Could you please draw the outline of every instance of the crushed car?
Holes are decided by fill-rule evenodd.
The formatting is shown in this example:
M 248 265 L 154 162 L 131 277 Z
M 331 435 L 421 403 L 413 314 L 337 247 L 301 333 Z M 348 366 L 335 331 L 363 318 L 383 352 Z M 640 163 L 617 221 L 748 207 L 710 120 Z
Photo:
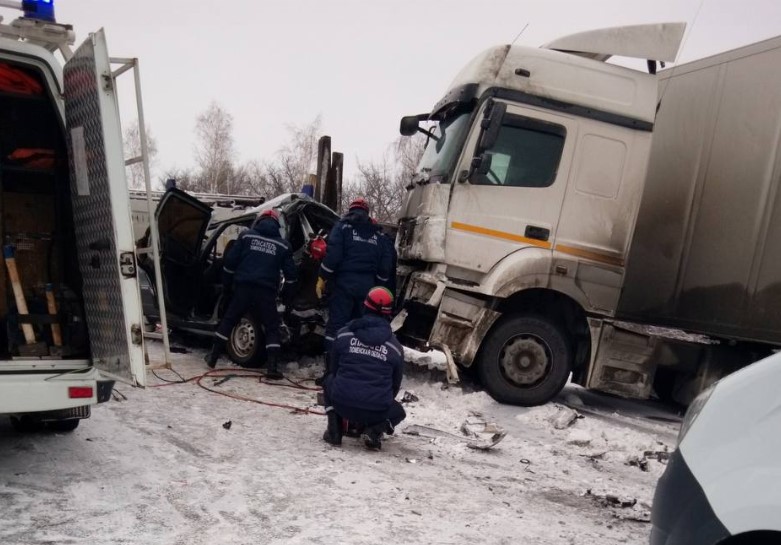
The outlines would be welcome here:
M 232 218 L 213 221 L 211 206 L 174 187 L 164 194 L 155 212 L 160 238 L 160 256 L 164 297 L 168 324 L 171 329 L 210 337 L 216 329 L 227 302 L 224 298 L 222 277 L 223 259 L 240 233 L 251 227 L 260 212 L 273 207 L 280 215 L 281 234 L 291 245 L 299 272 L 298 290 L 290 308 L 285 309 L 283 315 L 283 341 L 301 353 L 312 354 L 322 353 L 325 317 L 315 292 L 315 288 L 320 261 L 324 255 L 325 240 L 332 227 L 340 220 L 334 211 L 304 194 L 295 193 L 283 194 Z M 265 344 L 259 320 L 249 312 L 233 329 L 225 349 L 233 362 L 246 367 L 260 366 L 265 360 Z M 155 289 L 154 265 L 150 256 L 140 252 L 139 265 L 143 310 L 148 323 L 156 324 L 160 318 Z M 149 235 L 138 241 L 138 249 L 149 246 Z

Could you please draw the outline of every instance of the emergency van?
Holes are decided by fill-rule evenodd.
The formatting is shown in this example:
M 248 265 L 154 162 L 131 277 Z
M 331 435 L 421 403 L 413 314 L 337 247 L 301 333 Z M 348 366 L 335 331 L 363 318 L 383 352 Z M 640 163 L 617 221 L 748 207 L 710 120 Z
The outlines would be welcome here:
M 71 431 L 90 414 L 90 406 L 110 399 L 115 380 L 144 386 L 145 374 L 141 309 L 115 84 L 119 69 L 112 73 L 103 30 L 92 34 L 74 53 L 70 47 L 76 38 L 71 26 L 55 22 L 53 0 L 0 1 L 0 7 L 21 9 L 24 15 L 7 24 L 0 19 L 0 232 L 5 250 L 0 279 L 0 413 L 10 415 L 15 428 L 23 430 L 45 426 L 58 431 Z

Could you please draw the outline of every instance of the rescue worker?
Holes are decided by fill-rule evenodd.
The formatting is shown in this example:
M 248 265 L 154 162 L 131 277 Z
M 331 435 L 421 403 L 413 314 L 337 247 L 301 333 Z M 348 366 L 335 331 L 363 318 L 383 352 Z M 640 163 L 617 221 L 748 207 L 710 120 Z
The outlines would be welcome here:
M 281 270 L 284 276 L 283 301 L 288 305 L 293 294 L 292 290 L 297 280 L 297 273 L 289 244 L 280 235 L 279 215 L 274 209 L 262 211 L 253 227 L 240 235 L 224 260 L 223 276 L 226 292 L 232 291 L 231 300 L 215 334 L 212 350 L 205 358 L 210 369 L 214 367 L 227 342 L 232 330 L 246 312 L 253 312 L 264 327 L 267 355 L 267 378 L 280 380 L 283 376 L 278 369 L 278 359 L 281 346 L 279 334 L 280 320 L 276 304 Z
M 380 450 L 382 433 L 392 434 L 395 428 L 406 416 L 404 409 L 396 399 L 401 386 L 403 367 L 403 349 L 391 330 L 390 322 L 393 306 L 393 296 L 386 287 L 373 287 L 364 300 L 365 316 L 352 321 L 339 331 L 331 349 L 329 374 L 325 377 L 324 394 L 328 426 L 322 439 L 333 445 L 341 445 L 344 418 L 352 425 L 363 429 L 363 437 L 368 448 Z
M 389 289 L 395 298 L 396 295 L 396 275 L 398 256 L 395 247 L 395 237 L 384 229 L 381 229 L 381 241 L 385 246 L 386 250 L 390 256 L 390 273 L 388 276 L 388 280 L 382 283 L 383 286 Z
M 327 282 L 328 294 L 329 316 L 325 334 L 327 354 L 337 332 L 351 320 L 361 316 L 364 299 L 371 288 L 388 282 L 391 274 L 392 258 L 387 246 L 381 239 L 380 227 L 373 223 L 369 215 L 369 205 L 365 199 L 357 198 L 349 206 L 349 211 L 341 221 L 335 225 L 328 237 L 326 255 L 321 265 L 316 289 L 318 297 L 322 298 L 326 290 Z

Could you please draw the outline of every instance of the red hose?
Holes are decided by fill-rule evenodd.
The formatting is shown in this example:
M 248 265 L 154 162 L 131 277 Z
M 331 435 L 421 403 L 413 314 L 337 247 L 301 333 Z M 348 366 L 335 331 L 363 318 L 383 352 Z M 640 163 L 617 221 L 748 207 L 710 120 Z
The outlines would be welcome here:
M 238 400 L 251 402 L 271 407 L 287 409 L 299 414 L 304 414 L 325 415 L 325 412 L 307 407 L 298 407 L 280 403 L 276 403 L 248 397 L 233 393 L 220 391 L 205 385 L 201 382 L 204 378 L 213 377 L 229 376 L 232 378 L 260 377 L 260 383 L 272 386 L 282 387 L 301 390 L 319 392 L 322 388 L 304 386 L 301 382 L 297 382 L 285 377 L 290 384 L 264 381 L 265 376 L 262 372 L 245 369 L 238 373 L 231 369 L 215 369 L 180 381 L 161 384 L 151 385 L 148 387 L 153 388 L 171 386 L 185 384 L 193 381 L 204 390 Z

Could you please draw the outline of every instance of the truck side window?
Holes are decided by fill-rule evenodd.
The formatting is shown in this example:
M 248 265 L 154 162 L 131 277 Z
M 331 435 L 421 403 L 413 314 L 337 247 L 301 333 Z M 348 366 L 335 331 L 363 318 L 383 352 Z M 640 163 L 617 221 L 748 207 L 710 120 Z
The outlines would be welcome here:
M 471 183 L 482 185 L 493 185 L 542 188 L 552 185 L 555 180 L 562 154 L 566 133 L 565 127 L 551 123 L 514 115 L 506 115 L 494 146 L 485 152 L 491 156 L 491 167 L 487 174 L 476 176 Z

